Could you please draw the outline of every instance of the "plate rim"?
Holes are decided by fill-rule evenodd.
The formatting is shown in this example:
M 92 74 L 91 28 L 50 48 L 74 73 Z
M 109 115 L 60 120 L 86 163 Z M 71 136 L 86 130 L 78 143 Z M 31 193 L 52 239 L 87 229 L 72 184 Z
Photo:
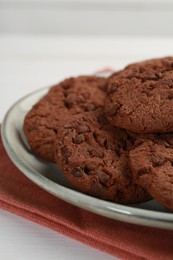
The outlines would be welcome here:
M 67 202 L 78 207 L 99 215 L 116 220 L 139 225 L 164 229 L 173 229 L 173 217 L 172 212 L 162 212 L 151 210 L 139 208 L 132 207 L 127 205 L 123 205 L 95 198 L 64 186 L 54 182 L 44 176 L 33 171 L 26 162 L 19 157 L 9 142 L 6 134 L 6 130 L 8 126 L 10 118 L 10 114 L 12 113 L 13 109 L 26 99 L 31 97 L 44 90 L 48 91 L 51 86 L 47 87 L 43 87 L 24 96 L 18 100 L 8 109 L 2 122 L 1 129 L 1 134 L 2 142 L 9 157 L 14 164 L 24 175 L 38 186 L 50 193 L 54 196 Z M 64 193 L 70 195 L 64 198 Z

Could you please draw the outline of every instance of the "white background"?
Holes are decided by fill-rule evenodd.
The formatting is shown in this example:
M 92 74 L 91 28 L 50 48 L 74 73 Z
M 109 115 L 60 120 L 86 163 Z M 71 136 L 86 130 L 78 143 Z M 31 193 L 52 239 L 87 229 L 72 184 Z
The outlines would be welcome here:
M 0 32 L 11 33 L 20 33 L 25 34 L 29 33 L 40 34 L 68 34 L 72 35 L 76 34 L 81 35 L 149 35 L 173 35 L 173 0 L 0 0 Z

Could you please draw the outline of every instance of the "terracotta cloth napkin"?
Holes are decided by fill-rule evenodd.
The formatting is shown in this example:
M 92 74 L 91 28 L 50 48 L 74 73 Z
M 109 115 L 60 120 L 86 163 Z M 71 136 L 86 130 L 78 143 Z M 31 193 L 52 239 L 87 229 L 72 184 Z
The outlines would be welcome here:
M 0 140 L 0 207 L 5 210 L 47 227 L 86 244 L 103 251 L 123 259 L 147 259 L 160 260 L 173 259 L 173 231 L 163 230 L 139 226 L 125 223 L 105 218 L 76 207 L 69 204 L 49 194 L 34 184 L 21 173 L 13 164 L 8 157 L 3 147 L 1 139 Z

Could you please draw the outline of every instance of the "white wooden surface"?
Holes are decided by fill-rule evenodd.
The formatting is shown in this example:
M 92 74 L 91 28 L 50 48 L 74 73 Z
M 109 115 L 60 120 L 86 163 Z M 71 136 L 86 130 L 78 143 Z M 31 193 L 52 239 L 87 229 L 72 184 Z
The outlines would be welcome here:
M 21 97 L 32 91 L 54 83 L 69 76 L 75 75 L 92 73 L 102 68 L 107 67 L 120 68 L 130 62 L 148 58 L 173 54 L 173 38 L 138 38 L 88 37 L 48 37 L 44 36 L 40 37 L 28 36 L 0 35 L 0 89 L 1 93 L 0 98 L 0 120 L 1 122 L 6 112 L 11 105 Z M 0 259 L 11 260 L 36 260 L 40 259 L 45 260 L 49 259 L 82 260 L 89 259 L 110 260 L 116 258 L 89 247 L 62 235 L 4 211 L 0 209 L 0 225 L 1 229 L 0 236 Z
M 0 32 L 16 33 L 27 34 L 25 33 L 46 34 L 59 34 L 100 35 L 168 35 L 173 35 L 173 27 L 170 25 L 173 24 L 173 0 L 91 0 L 0 0 Z

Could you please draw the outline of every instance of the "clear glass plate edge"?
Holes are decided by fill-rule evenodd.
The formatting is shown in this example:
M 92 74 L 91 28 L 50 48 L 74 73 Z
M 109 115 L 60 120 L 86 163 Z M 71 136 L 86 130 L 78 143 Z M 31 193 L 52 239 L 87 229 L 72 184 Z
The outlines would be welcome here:
M 37 172 L 34 172 L 28 164 L 24 161 L 20 159 L 9 142 L 6 134 L 9 123 L 10 114 L 15 107 L 29 97 L 33 96 L 41 91 L 50 89 L 47 86 L 46 88 L 42 88 L 25 96 L 21 99 L 14 103 L 11 107 L 7 112 L 2 123 L 1 130 L 2 141 L 7 153 L 12 161 L 20 171 L 37 185 L 53 195 L 67 202 L 76 206 L 97 214 L 113 219 L 129 223 L 136 224 L 144 226 L 155 227 L 165 229 L 173 229 L 173 214 L 169 213 L 159 212 L 127 206 L 105 201 L 95 198 L 89 196 L 76 191 L 65 187 L 54 182 L 41 175 Z

